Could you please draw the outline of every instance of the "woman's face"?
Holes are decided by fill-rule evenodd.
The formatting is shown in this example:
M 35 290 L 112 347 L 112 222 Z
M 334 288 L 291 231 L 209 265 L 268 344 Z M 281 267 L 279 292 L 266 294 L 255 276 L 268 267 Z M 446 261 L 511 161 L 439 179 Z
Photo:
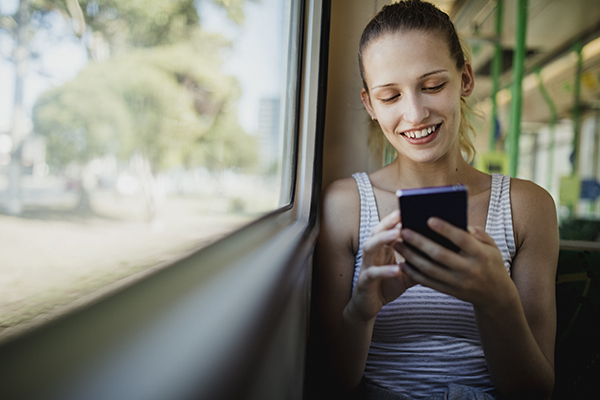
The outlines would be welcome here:
M 427 163 L 434 162 L 454 152 L 461 153 L 458 141 L 458 129 L 460 122 L 460 96 L 468 96 L 472 92 L 474 84 L 473 72 L 468 62 L 462 70 L 458 70 L 445 41 L 435 34 L 416 31 L 400 33 L 386 34 L 370 43 L 363 53 L 363 67 L 369 94 L 363 89 L 361 95 L 364 104 L 371 116 L 377 119 L 386 137 L 398 152 L 400 157 L 409 159 L 419 163 Z

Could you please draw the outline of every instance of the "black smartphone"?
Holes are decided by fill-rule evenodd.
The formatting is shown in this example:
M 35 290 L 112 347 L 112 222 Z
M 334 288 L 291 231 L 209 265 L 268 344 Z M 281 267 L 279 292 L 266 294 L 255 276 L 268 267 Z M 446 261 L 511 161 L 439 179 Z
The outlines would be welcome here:
M 456 252 L 461 250 L 446 238 L 438 234 L 430 229 L 427 224 L 427 220 L 431 217 L 437 217 L 465 230 L 467 229 L 467 204 L 468 194 L 466 185 L 458 184 L 460 185 L 421 188 L 415 189 L 401 189 L 396 192 L 399 202 L 402 225 L 403 228 L 408 228 L 423 235 L 440 244 Z

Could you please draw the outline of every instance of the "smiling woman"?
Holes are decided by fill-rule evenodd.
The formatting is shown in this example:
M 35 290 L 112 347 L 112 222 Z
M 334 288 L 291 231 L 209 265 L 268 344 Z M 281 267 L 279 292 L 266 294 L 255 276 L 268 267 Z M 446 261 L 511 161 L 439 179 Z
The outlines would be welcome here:
M 430 3 L 408 0 L 385 6 L 367 25 L 360 40 L 359 61 L 363 81 L 362 102 L 398 155 L 386 166 L 369 174 L 361 172 L 334 182 L 325 193 L 320 236 L 315 250 L 318 285 L 317 305 L 332 370 L 330 386 L 339 385 L 367 399 L 432 399 L 436 398 L 489 399 L 506 396 L 547 399 L 554 386 L 554 348 L 556 313 L 554 280 L 558 253 L 558 231 L 554 202 L 547 192 L 534 184 L 498 174 L 489 175 L 473 168 L 463 156 L 468 124 L 462 123 L 464 98 L 474 92 L 474 72 L 461 47 L 450 18 Z M 457 253 L 406 227 L 398 211 L 397 190 L 457 185 L 468 187 L 468 232 L 438 218 L 428 218 L 427 227 L 459 248 Z

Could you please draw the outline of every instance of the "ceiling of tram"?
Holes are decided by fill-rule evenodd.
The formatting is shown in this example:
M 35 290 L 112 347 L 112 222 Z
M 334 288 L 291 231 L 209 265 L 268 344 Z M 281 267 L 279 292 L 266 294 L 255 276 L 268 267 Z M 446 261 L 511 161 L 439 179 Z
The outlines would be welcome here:
M 581 97 L 583 109 L 600 109 L 600 0 L 528 0 L 526 76 L 523 85 L 523 122 L 547 122 L 550 117 L 550 109 L 540 91 L 537 70 L 560 117 L 569 117 L 573 105 L 577 57 L 573 47 L 579 42 L 584 46 L 582 53 L 583 59 Z M 483 108 L 489 107 L 489 96 L 492 85 L 490 66 L 494 53 L 496 0 L 433 0 L 431 2 L 448 11 L 462 37 L 470 43 L 473 51 L 473 66 L 477 76 L 475 97 L 480 100 Z M 510 99 L 509 86 L 512 80 L 512 60 L 515 38 L 517 15 L 517 0 L 504 0 L 501 40 L 504 59 L 503 72 L 500 79 L 500 88 L 505 88 L 498 96 L 499 107 L 507 106 Z

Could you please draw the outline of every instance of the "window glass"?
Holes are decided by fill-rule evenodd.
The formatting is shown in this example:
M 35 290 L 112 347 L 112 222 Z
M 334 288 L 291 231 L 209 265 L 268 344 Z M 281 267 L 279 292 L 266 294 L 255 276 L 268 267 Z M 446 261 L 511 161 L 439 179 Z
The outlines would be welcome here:
M 296 14 L 294 4 L 277 0 L 201 0 L 143 1 L 95 0 L 49 1 L 3 0 L 0 6 L 0 188 L 0 241 L 3 255 L 0 270 L 0 336 L 59 313 L 132 276 L 182 256 L 289 202 L 292 146 L 294 69 Z

